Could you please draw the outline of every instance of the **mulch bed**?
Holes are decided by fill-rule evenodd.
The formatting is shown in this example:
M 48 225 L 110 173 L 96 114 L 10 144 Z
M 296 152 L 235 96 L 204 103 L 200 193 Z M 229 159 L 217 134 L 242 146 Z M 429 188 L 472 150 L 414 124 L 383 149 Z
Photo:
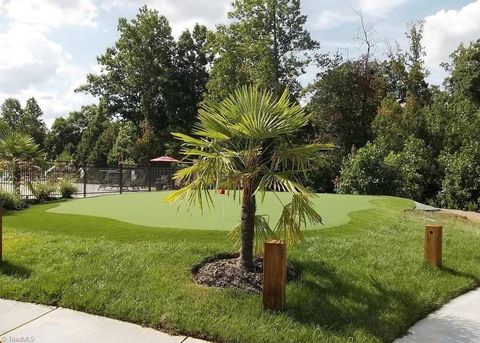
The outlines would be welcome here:
M 250 292 L 261 292 L 263 283 L 263 256 L 258 256 L 254 258 L 254 271 L 250 272 L 241 267 L 237 263 L 239 254 L 230 254 L 226 253 L 211 256 L 192 268 L 193 277 L 196 283 L 212 287 L 230 288 L 234 288 Z M 298 279 L 300 275 L 291 263 L 287 263 L 287 282 Z

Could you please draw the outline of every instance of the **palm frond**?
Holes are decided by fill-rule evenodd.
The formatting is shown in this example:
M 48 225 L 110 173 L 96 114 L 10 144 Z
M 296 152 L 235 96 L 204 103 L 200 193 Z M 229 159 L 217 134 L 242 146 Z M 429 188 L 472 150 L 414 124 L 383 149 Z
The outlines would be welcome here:
M 308 119 L 299 105 L 295 105 L 288 100 L 288 93 L 286 90 L 281 98 L 275 102 L 272 92 L 261 92 L 254 86 L 246 86 L 240 88 L 222 103 L 221 110 L 229 115 L 235 121 L 230 125 L 231 130 L 245 137 L 260 140 L 291 134 L 306 124 Z
M 8 130 L 2 133 L 3 136 L 0 140 L 0 159 L 6 162 L 24 162 L 39 163 L 43 161 L 45 156 L 31 136 L 17 131 Z
M 193 133 L 199 136 L 206 137 L 212 139 L 220 140 L 224 140 L 228 139 L 232 137 L 232 133 L 229 127 L 229 122 L 225 116 L 223 111 L 219 109 L 217 104 L 212 102 L 208 102 L 203 104 L 199 111 L 198 117 L 199 121 L 195 124 Z
M 275 231 L 279 237 L 287 241 L 295 243 L 303 240 L 303 237 L 301 229 L 305 227 L 309 223 L 313 224 L 313 225 L 322 223 L 322 219 L 319 213 L 314 209 L 313 204 L 310 200 L 309 197 L 302 194 L 294 194 L 290 203 L 284 206 L 281 216 L 275 228 Z
M 311 196 L 314 194 L 300 183 L 296 175 L 300 171 L 290 171 L 274 172 L 268 169 L 263 171 L 263 175 L 261 179 L 257 188 L 257 192 L 275 191 L 280 192 L 288 192 L 294 194 L 301 194 L 305 196 Z
M 177 132 L 173 132 L 171 133 L 176 139 L 180 140 L 186 144 L 189 144 L 190 146 L 203 147 L 208 146 L 209 142 L 205 140 L 203 140 L 197 139 L 185 134 Z
M 254 248 L 257 253 L 263 251 L 263 246 L 265 241 L 271 239 L 276 239 L 277 235 L 275 231 L 270 228 L 269 221 L 269 215 L 255 215 L 254 222 L 255 231 L 254 240 Z M 238 223 L 227 236 L 230 239 L 234 241 L 236 245 L 240 245 L 241 233 L 241 223 Z
M 205 203 L 209 208 L 214 205 L 214 203 L 208 187 L 201 178 L 197 178 L 190 183 L 186 186 L 169 194 L 169 195 L 164 198 L 164 202 L 168 203 L 172 203 L 178 200 L 186 200 L 189 205 L 195 206 L 199 206 L 199 207 L 203 213 Z M 179 202 L 180 207 L 181 202 Z
M 293 146 L 284 141 L 283 144 L 276 144 L 271 161 L 272 159 L 272 164 L 271 168 L 274 170 L 299 170 L 306 171 L 311 170 L 314 161 L 320 157 L 319 153 L 330 151 L 334 148 L 334 144 L 310 144 L 302 146 Z

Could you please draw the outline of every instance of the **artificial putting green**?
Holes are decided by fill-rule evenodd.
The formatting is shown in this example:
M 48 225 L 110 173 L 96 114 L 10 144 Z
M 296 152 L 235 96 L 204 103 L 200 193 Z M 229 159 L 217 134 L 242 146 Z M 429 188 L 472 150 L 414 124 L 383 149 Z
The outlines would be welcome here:
M 238 196 L 235 200 L 233 196 L 221 195 L 211 192 L 215 204 L 213 208 L 204 208 L 203 214 L 199 207 L 190 208 L 184 201 L 179 208 L 178 203 L 166 204 L 163 200 L 170 192 L 164 192 L 138 193 L 128 193 L 117 195 L 101 196 L 64 202 L 48 211 L 56 213 L 85 215 L 115 219 L 121 221 L 133 224 L 146 226 L 185 229 L 216 230 L 229 230 L 239 222 L 240 216 L 240 206 Z M 383 197 L 327 194 L 319 194 L 312 200 L 323 219 L 323 225 L 308 226 L 307 229 L 334 227 L 348 223 L 350 219 L 349 214 L 356 211 L 376 208 L 372 201 Z M 267 193 L 263 202 L 258 196 L 258 214 L 268 215 L 269 221 L 272 226 L 276 224 L 280 216 L 282 208 L 280 201 L 284 204 L 288 203 L 291 196 L 287 193 Z

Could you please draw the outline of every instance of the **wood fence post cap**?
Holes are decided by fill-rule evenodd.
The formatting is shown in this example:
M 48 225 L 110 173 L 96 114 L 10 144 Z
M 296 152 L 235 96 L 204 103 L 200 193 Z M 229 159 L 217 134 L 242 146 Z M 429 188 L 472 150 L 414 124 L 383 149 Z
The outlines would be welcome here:
M 282 245 L 286 243 L 282 240 L 267 240 L 266 239 L 265 244 L 274 245 L 272 244 Z
M 442 228 L 442 225 L 438 224 L 427 224 L 426 223 L 425 228 Z

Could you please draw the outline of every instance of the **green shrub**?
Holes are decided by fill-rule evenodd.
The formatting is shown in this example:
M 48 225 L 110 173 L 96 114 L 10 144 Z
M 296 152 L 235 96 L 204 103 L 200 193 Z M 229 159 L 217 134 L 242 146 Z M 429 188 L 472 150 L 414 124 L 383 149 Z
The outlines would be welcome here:
M 338 189 L 339 193 L 362 194 L 370 194 L 375 195 L 379 194 L 386 195 L 393 193 L 393 189 L 395 174 L 394 168 L 384 162 L 386 154 L 379 146 L 369 143 L 366 146 L 358 150 L 354 155 L 350 155 L 343 163 L 341 170 L 340 184 Z
M 417 200 L 422 200 L 428 195 L 427 190 L 430 186 L 432 177 L 429 170 L 433 160 L 423 140 L 412 137 L 408 137 L 401 151 L 396 152 L 387 150 L 376 144 L 368 144 L 344 161 L 341 174 L 339 192 L 342 193 L 384 195 L 392 195 L 409 198 Z
M 445 176 L 442 183 L 442 190 L 439 195 L 440 202 L 443 207 L 476 210 L 480 207 L 480 142 L 474 142 L 463 147 L 461 151 L 451 154 L 447 153 L 441 156 L 441 162 L 445 172 Z
M 0 203 L 3 208 L 9 210 L 18 210 L 22 209 L 26 207 L 26 203 L 25 202 L 21 197 L 20 195 L 14 192 L 9 192 L 5 190 L 0 189 Z
M 395 174 L 393 189 L 393 195 L 412 199 L 420 201 L 426 198 L 426 192 L 429 187 L 429 182 L 431 179 L 430 167 L 433 163 L 433 159 L 426 146 L 423 140 L 409 136 L 406 141 L 403 148 L 400 152 L 390 152 L 385 159 L 385 162 Z
M 50 182 L 45 182 L 47 183 L 30 183 L 29 186 L 33 196 L 39 201 L 49 200 L 54 192 L 55 192 L 57 187 L 54 183 Z
M 74 193 L 78 191 L 75 185 L 73 180 L 67 179 L 63 179 L 59 181 L 58 182 L 58 190 L 61 195 L 62 198 L 71 198 Z

